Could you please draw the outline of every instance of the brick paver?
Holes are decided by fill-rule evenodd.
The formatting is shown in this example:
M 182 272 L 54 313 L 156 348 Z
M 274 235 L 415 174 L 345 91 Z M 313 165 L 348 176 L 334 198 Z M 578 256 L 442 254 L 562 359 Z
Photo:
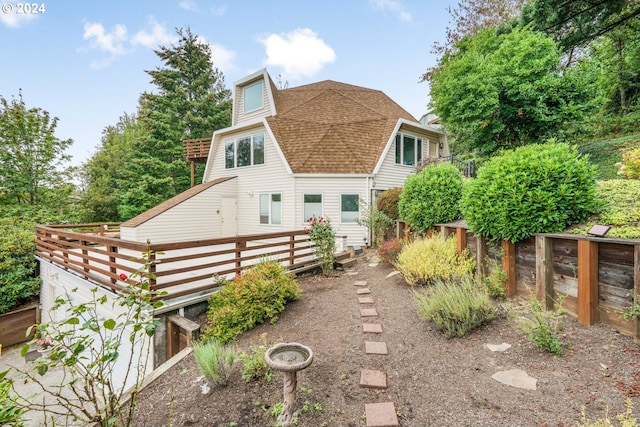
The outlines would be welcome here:
M 371 292 L 369 288 L 360 288 L 356 290 L 357 294 L 360 295 L 366 294 L 370 294 Z
M 372 370 L 362 369 L 361 372 L 360 382 L 360 386 L 368 388 L 383 389 L 387 389 L 387 378 L 386 373 L 381 371 L 376 370 Z
M 394 427 L 399 426 L 395 406 L 393 402 L 386 402 L 382 403 L 365 404 L 366 424 L 367 427 Z
M 365 341 L 365 353 L 368 354 L 379 354 L 384 355 L 388 354 L 387 346 L 385 342 Z
M 361 317 L 366 317 L 377 316 L 378 314 L 376 309 L 374 308 L 362 308 L 360 309 Z
M 367 286 L 367 281 L 363 280 L 359 281 L 355 281 L 354 285 L 357 286 Z
M 374 302 L 373 298 L 371 297 L 359 297 L 358 300 L 359 303 L 362 304 L 373 304 Z
M 363 323 L 363 332 L 366 333 L 382 333 L 382 326 L 381 324 Z

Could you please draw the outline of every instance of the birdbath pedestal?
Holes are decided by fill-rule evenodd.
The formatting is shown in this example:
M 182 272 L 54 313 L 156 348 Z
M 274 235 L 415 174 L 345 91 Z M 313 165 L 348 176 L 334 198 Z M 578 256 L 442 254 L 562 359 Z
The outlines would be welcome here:
M 265 354 L 265 361 L 270 368 L 275 371 L 279 371 L 284 373 L 284 396 L 282 412 L 278 418 L 278 422 L 284 427 L 289 427 L 294 425 L 294 420 L 298 415 L 295 409 L 296 405 L 297 371 L 304 369 L 310 365 L 313 360 L 313 353 L 310 348 L 298 343 L 280 343 L 268 349 Z

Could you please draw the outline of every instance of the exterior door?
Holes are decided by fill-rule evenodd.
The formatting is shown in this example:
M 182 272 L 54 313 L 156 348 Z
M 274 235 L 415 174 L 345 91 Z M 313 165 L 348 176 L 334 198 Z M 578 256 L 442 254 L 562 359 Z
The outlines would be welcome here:
M 221 197 L 221 209 L 220 213 L 221 221 L 221 237 L 229 237 L 237 235 L 237 212 L 236 197 Z

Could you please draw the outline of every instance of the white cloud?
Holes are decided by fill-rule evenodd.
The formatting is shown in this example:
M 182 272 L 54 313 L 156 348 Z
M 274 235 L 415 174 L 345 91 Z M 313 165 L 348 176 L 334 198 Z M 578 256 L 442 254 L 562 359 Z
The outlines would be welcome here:
M 233 62 L 236 57 L 236 53 L 232 50 L 230 50 L 221 45 L 215 44 L 211 44 L 212 56 L 214 66 L 216 67 L 225 74 L 230 73 L 235 70 L 235 66 Z
M 106 31 L 102 24 L 96 23 L 85 23 L 83 36 L 85 40 L 90 40 L 92 45 L 97 48 L 115 55 L 125 54 L 126 50 L 125 45 L 127 41 L 127 30 L 125 25 L 121 24 L 117 24 L 111 32 Z
M 151 31 L 142 30 L 136 33 L 131 39 L 131 43 L 134 45 L 142 45 L 152 49 L 154 49 L 161 45 L 170 44 L 176 40 L 176 36 L 169 33 L 165 27 L 157 22 L 154 18 L 150 18 Z
M 224 6 L 220 6 L 218 7 L 214 7 L 210 8 L 211 13 L 216 16 L 222 16 L 224 15 L 226 11 L 226 7 Z
M 381 9 L 386 9 L 390 11 L 398 14 L 399 19 L 405 22 L 411 22 L 413 16 L 408 12 L 407 12 L 401 2 L 397 0 L 369 0 L 369 3 L 372 4 Z
M 17 8 L 15 4 L 9 3 L 2 3 L 3 8 L 0 12 L 0 23 L 8 27 L 13 28 L 19 28 L 28 22 L 36 18 L 38 14 L 21 13 L 17 13 Z
M 311 77 L 317 73 L 324 65 L 335 61 L 336 55 L 333 49 L 320 38 L 310 29 L 305 28 L 303 29 L 297 29 L 285 34 L 272 34 L 258 39 L 266 48 L 267 59 L 263 62 L 268 66 L 278 66 L 284 68 L 284 74 L 287 78 L 294 79 L 299 79 L 305 77 Z
M 199 9 L 194 1 L 190 0 L 181 0 L 179 3 L 179 7 L 188 11 L 198 12 L 200 10 Z

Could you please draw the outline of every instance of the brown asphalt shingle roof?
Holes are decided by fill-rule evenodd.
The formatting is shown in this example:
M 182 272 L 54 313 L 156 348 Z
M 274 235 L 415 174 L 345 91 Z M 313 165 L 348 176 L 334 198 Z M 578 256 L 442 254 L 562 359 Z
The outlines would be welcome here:
M 273 91 L 274 101 L 276 108 L 276 116 L 268 117 L 267 121 L 285 157 L 294 173 L 372 173 L 399 119 L 404 119 L 414 122 L 418 121 L 382 92 L 348 84 L 328 80 L 293 88 Z
M 174 207 L 207 189 L 218 184 L 234 178 L 235 177 L 223 177 L 204 183 L 195 186 L 175 196 L 156 206 L 121 224 L 120 227 L 136 227 Z

